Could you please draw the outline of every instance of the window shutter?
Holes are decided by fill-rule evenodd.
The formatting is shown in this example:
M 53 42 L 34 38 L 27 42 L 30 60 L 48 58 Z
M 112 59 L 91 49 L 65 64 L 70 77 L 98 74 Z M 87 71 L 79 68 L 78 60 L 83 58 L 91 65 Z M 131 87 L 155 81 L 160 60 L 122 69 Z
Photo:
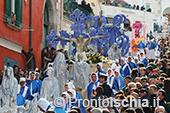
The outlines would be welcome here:
M 22 1 L 24 0 L 15 0 L 15 10 L 16 18 L 15 25 L 21 28 L 22 28 L 22 24 L 23 10 L 23 2 Z
M 12 1 L 10 0 L 5 0 L 5 21 L 11 23 L 11 15 L 12 5 Z

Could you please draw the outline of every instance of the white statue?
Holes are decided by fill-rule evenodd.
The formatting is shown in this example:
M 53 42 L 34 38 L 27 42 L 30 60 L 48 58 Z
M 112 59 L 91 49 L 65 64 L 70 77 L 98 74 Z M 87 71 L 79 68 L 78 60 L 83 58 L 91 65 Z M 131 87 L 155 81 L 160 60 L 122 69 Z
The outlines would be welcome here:
M 82 61 L 83 57 L 82 54 L 78 54 L 78 62 L 75 62 L 72 67 L 70 71 L 71 78 L 75 79 L 74 80 L 74 85 L 77 87 L 85 90 L 87 87 L 89 83 L 90 68 L 89 64 L 86 64 L 88 63 Z
M 6 67 L 5 65 L 4 70 L 4 71 L 2 83 L 2 106 L 4 106 L 15 107 L 16 105 L 17 95 L 18 83 L 16 79 L 17 78 L 14 78 L 13 68 L 11 67 Z
M 48 77 L 45 78 L 42 83 L 41 94 L 40 93 L 41 98 L 44 98 L 48 100 L 49 101 L 54 101 L 54 99 L 56 99 L 59 95 L 58 81 L 54 76 L 54 69 L 52 67 L 48 67 L 50 68 L 47 68 L 47 73 Z
M 59 91 L 58 91 L 60 95 L 65 91 L 64 85 L 65 85 L 68 79 L 69 73 L 68 72 L 66 63 L 64 54 L 60 52 L 59 52 L 56 57 L 53 63 L 54 73 L 54 77 L 56 77 L 58 81 L 58 83 Z
M 72 38 L 71 35 L 70 33 L 69 38 L 62 37 L 60 36 L 56 36 L 63 40 L 66 40 L 74 43 L 75 44 L 76 52 L 76 62 L 77 60 L 77 54 L 83 53 L 83 61 L 86 60 L 87 60 L 84 50 L 85 46 L 87 43 L 88 42 L 92 40 L 92 39 L 103 38 L 105 37 L 101 35 L 92 37 L 91 38 L 89 34 L 86 34 L 89 38 L 84 39 L 82 35 L 79 35 L 77 39 L 76 38 Z
M 114 43 L 110 48 L 107 53 L 108 53 L 109 60 L 110 59 L 115 60 L 116 59 L 120 59 L 121 57 L 121 53 L 119 49 L 120 48 L 118 48 L 116 43 Z

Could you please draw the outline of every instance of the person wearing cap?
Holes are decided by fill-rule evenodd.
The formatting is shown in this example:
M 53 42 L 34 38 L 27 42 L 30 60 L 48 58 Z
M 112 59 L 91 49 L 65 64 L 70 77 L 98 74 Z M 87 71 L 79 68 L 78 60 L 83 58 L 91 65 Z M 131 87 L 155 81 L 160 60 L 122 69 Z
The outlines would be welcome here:
M 97 86 L 98 88 L 99 84 L 99 83 L 97 75 L 94 73 L 90 75 L 92 76 L 90 77 L 91 79 L 91 83 L 88 85 L 87 90 L 87 94 L 89 101 L 91 97 L 92 96 L 94 95 L 94 92 Z
M 121 58 L 121 65 L 120 72 L 123 77 L 130 76 L 131 69 L 130 68 L 128 64 L 126 62 L 125 64 L 125 59 L 123 58 Z
M 36 62 L 35 57 L 33 53 L 33 48 L 31 48 L 30 47 L 29 52 L 25 52 L 23 49 L 22 52 L 26 57 L 26 66 L 25 67 L 29 70 L 30 70 L 34 71 L 36 67 Z
M 99 85 L 102 86 L 104 90 L 103 95 L 107 96 L 108 98 L 111 97 L 112 91 L 111 87 L 107 84 L 107 75 L 103 73 L 100 73 L 100 75 L 99 80 L 101 84 Z
M 158 71 L 155 69 L 154 68 L 152 75 L 151 74 L 150 78 L 157 78 L 158 76 Z
M 139 52 L 144 52 L 145 46 L 145 45 L 142 41 L 141 39 L 140 42 L 137 47 L 137 48 Z
M 103 73 L 106 74 L 106 73 L 102 68 L 102 61 L 101 63 L 97 63 L 96 67 L 97 67 L 96 75 L 98 76 L 99 79 L 99 73 Z
M 20 79 L 18 87 L 17 100 L 17 105 L 19 106 L 23 106 L 25 104 L 26 100 L 31 100 L 31 97 L 29 88 L 25 85 L 26 81 L 26 79 L 22 77 L 21 79 L 20 77 Z
M 151 109 L 152 107 L 151 111 L 152 109 L 152 113 L 154 112 L 155 107 L 153 107 L 153 103 L 154 105 L 153 101 L 155 101 L 153 99 L 157 97 L 157 90 L 158 90 L 157 86 L 152 84 L 152 85 L 149 86 L 149 92 L 150 96 L 149 97 L 150 101 L 149 105 L 152 106 Z
M 128 64 L 132 71 L 133 68 L 137 68 L 134 62 L 132 62 L 132 57 L 130 55 L 128 58 Z

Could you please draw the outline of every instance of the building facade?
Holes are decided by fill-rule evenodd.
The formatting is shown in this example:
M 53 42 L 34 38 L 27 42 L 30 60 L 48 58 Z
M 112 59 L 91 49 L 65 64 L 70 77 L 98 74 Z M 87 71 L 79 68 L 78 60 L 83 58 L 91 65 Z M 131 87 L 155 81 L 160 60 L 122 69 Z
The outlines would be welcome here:
M 58 0 L 2 0 L 0 3 L 1 8 L 0 9 L 0 26 L 1 24 L 0 31 L 0 52 L 1 50 L 0 59 L 0 69 L 3 69 L 3 65 L 7 65 L 7 62 L 11 62 L 10 66 L 17 65 L 23 69 L 26 63 L 26 59 L 24 55 L 21 51 L 22 51 L 23 48 L 27 52 L 31 46 L 33 48 L 33 52 L 35 56 L 37 66 L 40 70 L 41 66 L 41 52 L 42 48 L 46 47 L 47 44 L 45 38 L 48 33 L 51 29 L 53 29 L 57 30 L 59 26 L 59 24 L 57 27 L 57 13 L 61 10 L 57 10 L 57 6 Z M 32 16 L 31 21 L 32 27 L 30 27 L 30 11 L 32 14 Z M 32 11 L 29 10 L 32 4 Z M 32 3 L 30 6 L 30 1 L 32 1 Z M 30 37 L 30 31 L 31 33 L 31 40 Z

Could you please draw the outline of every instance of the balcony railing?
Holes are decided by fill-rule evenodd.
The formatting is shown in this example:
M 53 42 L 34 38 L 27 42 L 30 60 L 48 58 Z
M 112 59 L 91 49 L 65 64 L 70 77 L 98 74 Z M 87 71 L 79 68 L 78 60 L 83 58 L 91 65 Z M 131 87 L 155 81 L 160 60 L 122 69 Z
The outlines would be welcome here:
M 76 9 L 80 9 L 87 17 L 90 13 L 91 16 L 94 16 L 94 13 L 86 10 L 86 9 L 83 8 L 77 5 L 72 3 L 72 0 L 65 0 L 63 6 L 64 4 L 63 8 L 64 6 L 64 13 L 63 11 L 64 16 L 68 17 L 69 19 L 70 14 Z

